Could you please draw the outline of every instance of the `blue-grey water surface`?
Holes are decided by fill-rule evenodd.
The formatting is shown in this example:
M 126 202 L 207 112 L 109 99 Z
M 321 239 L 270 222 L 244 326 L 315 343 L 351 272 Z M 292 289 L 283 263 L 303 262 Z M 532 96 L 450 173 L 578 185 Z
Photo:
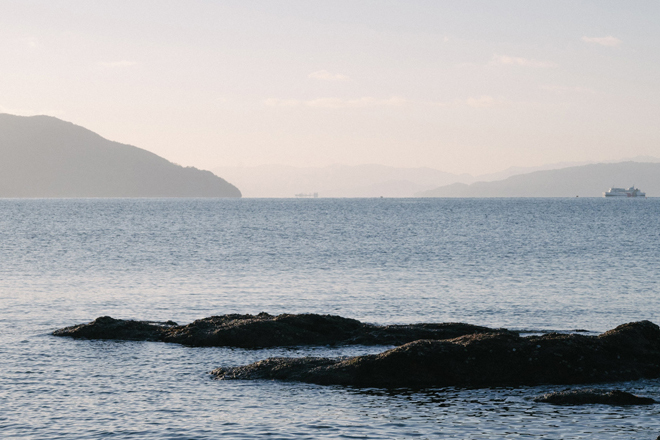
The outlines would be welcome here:
M 660 199 L 621 200 L 581 199 L 495 199 L 231 200 L 193 199 L 0 200 L 0 438 L 69 439 L 112 438 L 178 439 L 250 438 L 289 439 L 343 438 L 560 439 L 655 439 L 660 433 L 660 407 L 552 406 L 532 402 L 534 396 L 566 387 L 551 386 L 485 389 L 380 390 L 272 382 L 213 381 L 207 372 L 219 366 L 240 365 L 272 356 L 340 356 L 379 352 L 389 347 L 327 347 L 255 350 L 186 347 L 152 342 L 85 341 L 51 337 L 50 331 L 106 315 L 122 318 L 186 322 L 219 313 L 331 313 L 375 323 L 439 322 L 456 321 L 528 331 L 586 329 L 597 333 L 630 321 L 647 319 L 660 324 Z M 604 384 L 660 400 L 660 380 Z

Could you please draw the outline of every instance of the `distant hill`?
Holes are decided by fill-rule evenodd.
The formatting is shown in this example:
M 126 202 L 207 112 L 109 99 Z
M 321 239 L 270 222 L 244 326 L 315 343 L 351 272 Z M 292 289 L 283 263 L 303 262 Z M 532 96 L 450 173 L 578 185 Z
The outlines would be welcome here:
M 110 141 L 82 127 L 48 116 L 23 117 L 0 113 L 0 197 L 241 197 L 241 192 L 233 185 L 210 172 L 190 167 L 182 167 L 148 151 L 132 146 Z
M 660 196 L 660 163 L 630 162 L 592 164 L 552 170 L 539 171 L 513 176 L 503 180 L 491 182 L 479 182 L 468 184 L 457 183 L 417 193 L 417 197 L 576 197 L 601 197 L 602 193 L 611 187 L 629 187 L 634 185 L 642 190 L 649 196 Z
M 426 167 L 410 168 L 402 168 L 371 164 L 357 165 L 353 166 L 336 164 L 322 167 L 298 167 L 282 165 L 267 165 L 248 167 L 224 167 L 214 168 L 213 171 L 224 176 L 241 187 L 245 197 L 292 197 L 298 193 L 318 193 L 320 197 L 413 197 L 416 192 L 422 191 L 455 182 L 472 182 L 475 178 L 466 174 L 457 175 Z
M 510 167 L 504 170 L 498 172 L 480 175 L 476 176 L 473 182 L 460 182 L 463 183 L 470 183 L 502 180 L 515 175 L 526 174 L 537 171 L 551 170 L 600 163 L 617 163 L 630 161 L 635 162 L 647 162 L 660 163 L 660 158 L 649 156 L 636 156 L 634 157 L 622 158 L 617 160 L 595 161 L 573 162 L 562 162 L 546 164 L 540 166 L 528 167 Z

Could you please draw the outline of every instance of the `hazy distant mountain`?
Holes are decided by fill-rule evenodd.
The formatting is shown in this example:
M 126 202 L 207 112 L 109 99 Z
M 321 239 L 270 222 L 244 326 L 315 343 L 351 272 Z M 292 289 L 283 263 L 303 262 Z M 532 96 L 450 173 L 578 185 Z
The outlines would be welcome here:
M 457 183 L 418 193 L 418 197 L 573 197 L 578 196 L 585 197 L 601 197 L 602 193 L 611 187 L 629 187 L 634 185 L 651 196 L 660 196 L 660 163 L 619 162 L 621 163 L 606 163 L 585 165 L 554 170 L 538 171 L 526 174 L 513 176 L 503 180 L 491 182 L 477 182 L 469 185 Z
M 597 163 L 598 162 L 556 162 L 558 163 L 547 164 L 539 166 L 529 167 L 522 167 L 514 166 L 498 172 L 490 173 L 476 176 L 475 181 L 484 182 L 496 181 L 505 179 L 515 175 L 526 174 L 538 171 L 554 170 Z
M 240 197 L 241 193 L 235 186 L 210 172 L 174 164 L 148 151 L 132 146 L 110 141 L 82 127 L 48 116 L 21 117 L 0 113 L 0 197 Z
M 422 185 L 406 180 L 386 180 L 362 186 L 354 186 L 329 189 L 321 192 L 322 197 L 349 197 L 353 198 L 374 197 L 413 197 L 415 193 L 429 189 L 433 187 L 432 185 Z
M 485 182 L 490 181 L 502 180 L 515 175 L 525 174 L 537 171 L 560 169 L 571 167 L 600 163 L 616 163 L 629 161 L 638 162 L 645 162 L 660 163 L 660 158 L 649 156 L 635 156 L 637 157 L 623 158 L 618 160 L 604 161 L 563 162 L 554 163 L 531 167 L 510 167 L 504 170 L 498 172 L 480 175 L 476 176 L 474 181 L 481 181 Z M 461 182 L 465 184 L 469 182 Z
M 224 176 L 239 186 L 246 197 L 292 197 L 298 193 L 318 193 L 320 197 L 412 197 L 417 192 L 456 182 L 471 182 L 475 179 L 468 174 L 457 175 L 430 168 L 400 168 L 369 164 L 356 166 L 338 165 L 305 168 L 281 165 L 267 165 L 251 167 L 220 167 L 212 170 L 217 173 Z

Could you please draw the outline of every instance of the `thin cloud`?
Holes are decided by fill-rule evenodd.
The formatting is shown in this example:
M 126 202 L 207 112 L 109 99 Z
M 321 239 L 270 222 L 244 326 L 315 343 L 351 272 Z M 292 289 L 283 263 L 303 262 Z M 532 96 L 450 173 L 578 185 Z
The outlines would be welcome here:
M 376 107 L 388 107 L 401 105 L 407 102 L 405 99 L 397 97 L 392 97 L 388 99 L 378 99 L 370 97 L 364 97 L 357 99 L 324 98 L 322 98 L 305 102 L 308 107 L 325 108 L 353 108 Z
M 385 99 L 380 99 L 372 97 L 363 97 L 354 99 L 332 98 L 321 98 L 310 100 L 284 99 L 271 98 L 263 101 L 264 105 L 269 107 L 288 108 L 342 109 L 357 108 L 381 108 L 388 107 L 392 108 L 401 107 L 405 105 L 439 107 L 461 107 L 466 106 L 477 109 L 489 108 L 507 104 L 507 102 L 489 95 L 484 95 L 477 97 L 472 97 L 465 99 L 458 99 L 451 101 L 415 101 L 395 96 Z
M 62 111 L 54 109 L 45 109 L 39 110 L 29 109 L 23 108 L 7 107 L 0 105 L 0 114 L 4 113 L 9 114 L 21 116 L 47 115 L 55 116 L 63 114 Z
M 332 109 L 355 108 L 382 107 L 391 107 L 403 105 L 409 101 L 399 97 L 393 97 L 386 99 L 379 99 L 371 97 L 364 97 L 355 99 L 331 98 L 320 98 L 312 100 L 279 99 L 271 98 L 264 101 L 265 105 L 271 107 L 300 107 L 321 108 Z
M 492 107 L 498 103 L 492 96 L 487 95 L 483 95 L 477 98 L 468 98 L 464 103 L 470 107 L 477 108 L 487 108 Z
M 114 68 L 125 67 L 133 66 L 137 64 L 136 62 L 124 60 L 120 60 L 122 61 L 106 62 L 99 62 L 98 65 L 102 67 Z
M 554 92 L 566 93 L 585 94 L 596 94 L 597 92 L 593 89 L 581 87 L 562 86 L 556 85 L 542 85 L 541 89 Z
M 528 67 L 543 68 L 549 68 L 558 66 L 555 63 L 519 57 L 514 57 L 494 54 L 490 64 L 505 65 L 512 65 Z
M 332 73 L 326 70 L 321 70 L 310 73 L 308 76 L 310 78 L 325 81 L 349 81 L 351 78 L 345 75 L 336 73 Z
M 612 36 L 600 37 L 591 37 L 583 36 L 582 41 L 589 43 L 593 43 L 608 47 L 618 47 L 623 42 L 617 38 Z

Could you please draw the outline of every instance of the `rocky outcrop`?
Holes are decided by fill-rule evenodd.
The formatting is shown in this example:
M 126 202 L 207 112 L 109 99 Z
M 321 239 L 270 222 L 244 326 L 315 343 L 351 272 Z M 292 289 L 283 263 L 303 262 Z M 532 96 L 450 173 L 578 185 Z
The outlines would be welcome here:
M 379 354 L 340 359 L 314 358 L 272 358 L 245 366 L 215 369 L 212 373 L 217 379 L 271 379 L 306 382 L 327 385 L 333 384 L 363 387 L 424 387 L 463 386 L 482 387 L 507 385 L 576 384 L 606 382 L 660 377 L 660 328 L 648 320 L 623 325 L 598 336 L 553 333 L 540 336 L 521 337 L 511 332 L 469 334 L 449 340 L 418 340 Z
M 534 399 L 535 402 L 563 405 L 605 404 L 610 405 L 649 405 L 657 403 L 653 398 L 640 397 L 624 391 L 616 390 L 609 391 L 593 389 L 581 389 L 577 390 L 570 390 L 545 394 Z
M 257 315 L 245 315 L 233 314 L 204 318 L 187 325 L 178 325 L 171 321 L 164 323 L 115 319 L 110 317 L 101 317 L 89 323 L 63 328 L 52 333 L 56 336 L 67 336 L 75 338 L 160 341 L 176 343 L 192 346 L 225 346 L 247 348 L 257 348 L 281 346 L 322 345 L 400 345 L 420 339 L 449 339 L 468 334 L 502 332 L 513 336 L 515 333 L 460 323 L 419 324 L 381 326 L 363 323 L 357 320 L 331 315 L 305 314 L 284 314 L 276 316 L 261 313 Z

